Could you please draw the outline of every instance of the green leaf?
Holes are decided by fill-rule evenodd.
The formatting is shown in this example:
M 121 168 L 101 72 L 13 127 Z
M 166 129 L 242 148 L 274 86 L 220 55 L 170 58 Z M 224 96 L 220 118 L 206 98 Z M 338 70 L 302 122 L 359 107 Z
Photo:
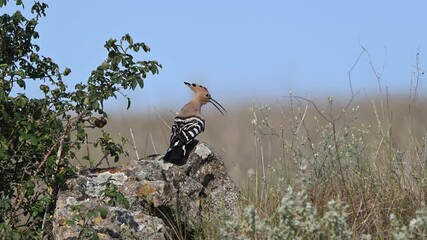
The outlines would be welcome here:
M 50 89 L 49 88 L 47 85 L 42 84 L 41 86 L 40 84 L 40 90 L 44 91 L 42 92 L 46 94 Z
M 34 146 L 38 145 L 39 141 L 39 138 L 32 135 L 31 136 L 29 139 L 30 143 Z
M 90 229 L 88 227 L 84 227 L 82 230 L 83 235 L 85 235 L 89 233 Z
M 71 69 L 70 68 L 66 68 L 63 73 L 65 75 L 63 76 L 67 76 L 71 73 Z
M 12 238 L 13 240 L 18 239 L 22 239 L 22 237 L 19 232 L 13 232 Z
M 90 209 L 87 213 L 87 216 L 91 218 L 95 217 L 97 213 L 96 212 L 96 211 L 91 209 L 91 211 Z
M 107 48 L 110 48 L 114 46 L 117 41 L 116 39 L 109 39 L 104 46 Z
M 81 83 L 75 85 L 75 89 L 78 90 L 82 91 L 85 87 L 86 86 Z
M 127 98 L 127 103 L 128 101 L 127 107 L 127 111 L 129 109 L 131 105 L 131 101 L 130 98 Z
M 97 68 L 104 70 L 108 69 L 110 66 L 110 64 L 106 61 L 105 61 Z
M 96 99 L 98 98 L 97 95 L 93 94 L 92 93 L 89 97 L 90 102 L 92 103 L 98 100 Z
M 143 79 L 138 77 L 137 80 L 140 88 L 143 88 L 144 87 L 144 83 Z
M 127 33 L 124 37 L 129 44 L 132 45 L 133 45 L 133 41 L 132 37 L 128 34 Z
M 133 76 L 128 79 L 131 80 L 131 89 L 134 90 L 138 84 L 138 83 L 134 78 Z
M 150 50 L 150 49 L 147 45 L 143 44 L 142 47 L 145 52 L 149 52 Z
M 122 201 L 123 204 L 126 209 L 129 209 L 130 207 L 129 201 L 128 201 L 125 197 Z
M 100 215 L 102 219 L 106 219 L 108 212 L 106 208 L 100 208 L 99 211 Z
M 92 240 L 99 240 L 100 239 L 97 233 L 93 233 L 92 238 Z
M 18 79 L 17 82 L 18 86 L 24 89 L 26 88 L 26 85 L 24 80 L 22 79 Z
M 94 101 L 94 103 L 93 101 L 91 105 L 92 109 L 98 109 L 99 107 L 99 102 L 98 101 Z
M 115 51 L 111 51 L 108 53 L 108 57 L 110 58 L 114 58 L 117 54 Z

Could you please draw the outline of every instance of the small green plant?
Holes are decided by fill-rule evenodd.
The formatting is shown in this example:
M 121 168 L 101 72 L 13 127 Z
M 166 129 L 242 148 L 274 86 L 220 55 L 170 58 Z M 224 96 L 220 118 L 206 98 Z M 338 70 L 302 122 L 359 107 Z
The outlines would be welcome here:
M 68 225 L 78 225 L 81 229 L 77 239 L 89 238 L 94 240 L 99 238 L 97 230 L 90 226 L 93 225 L 92 221 L 96 221 L 97 218 L 105 219 L 108 213 L 107 209 L 103 208 L 96 208 L 87 210 L 87 209 L 80 205 L 76 205 L 71 208 L 74 213 L 71 218 L 66 220 Z
M 156 61 L 138 60 L 133 56 L 139 52 L 147 52 L 151 49 L 144 43 L 134 42 L 131 36 L 127 34 L 118 40 L 110 39 L 104 45 L 107 51 L 107 57 L 90 75 L 86 81 L 65 81 L 72 71 L 68 68 L 62 69 L 51 58 L 40 54 L 40 47 L 33 41 L 40 37 L 36 29 L 40 19 L 46 15 L 47 4 L 36 1 L 31 8 L 32 18 L 27 18 L 18 10 L 11 14 L 6 13 L 0 16 L 0 236 L 17 239 L 32 236 L 41 239 L 51 235 L 52 217 L 58 192 L 66 177 L 74 173 L 74 168 L 69 161 L 76 158 L 76 153 L 88 140 L 88 128 L 101 128 L 105 125 L 108 115 L 104 110 L 104 102 L 112 97 L 123 96 L 128 100 L 127 109 L 131 104 L 130 99 L 124 95 L 124 90 L 133 90 L 144 87 L 144 79 L 150 74 L 157 74 L 161 65 Z M 106 155 L 100 161 L 108 161 L 108 156 L 118 162 L 119 154 L 124 153 L 123 145 L 114 142 L 107 132 L 103 132 L 103 136 L 94 142 L 95 147 L 100 147 Z M 42 97 L 31 97 L 25 91 L 29 80 L 37 83 Z M 88 161 L 90 166 L 98 166 L 97 161 L 87 156 L 82 158 Z M 22 1 L 16 0 L 17 8 L 23 7 Z M 120 195 L 110 196 L 121 202 Z M 6 5 L 8 1 L 0 1 L 0 7 Z
M 105 184 L 105 190 L 102 191 L 102 196 L 105 198 L 109 199 L 108 201 L 108 205 L 113 206 L 121 205 L 122 206 L 127 209 L 131 207 L 130 206 L 129 202 L 122 193 L 118 191 L 118 187 L 114 184 L 110 182 L 111 180 L 112 179 L 108 179 Z

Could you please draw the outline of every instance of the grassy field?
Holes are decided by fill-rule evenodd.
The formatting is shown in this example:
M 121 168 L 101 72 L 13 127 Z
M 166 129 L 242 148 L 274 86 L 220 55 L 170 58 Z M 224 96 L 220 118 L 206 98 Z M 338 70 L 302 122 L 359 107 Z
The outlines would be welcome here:
M 318 99 L 312 102 L 296 97 L 281 98 L 274 102 L 242 104 L 238 106 L 227 106 L 228 113 L 224 118 L 212 107 L 205 107 L 206 131 L 198 138 L 212 145 L 223 156 L 230 174 L 234 180 L 243 190 L 243 205 L 254 206 L 260 219 L 267 219 L 269 226 L 279 226 L 281 217 L 277 210 L 281 205 L 281 199 L 289 193 L 288 186 L 292 186 L 295 191 L 305 192 L 309 203 L 315 207 L 318 220 L 326 214 L 331 200 L 338 200 L 347 206 L 344 211 L 346 227 L 351 233 L 351 238 L 357 239 L 368 233 L 375 239 L 389 239 L 397 230 L 393 226 L 390 216 L 395 216 L 396 223 L 407 224 L 416 216 L 416 211 L 422 208 L 427 198 L 426 184 L 427 176 L 427 99 L 404 96 L 388 96 L 379 97 L 362 97 L 356 96 L 353 100 L 328 98 Z M 139 115 L 112 114 L 106 129 L 116 138 L 125 137 L 131 141 L 126 145 L 130 155 L 122 158 L 120 164 L 134 158 L 157 153 L 162 154 L 167 149 L 170 131 L 167 125 L 172 122 L 174 114 L 165 110 L 158 112 L 150 112 Z M 263 232 L 253 229 L 252 239 Z M 92 158 L 97 158 L 101 153 L 91 152 Z M 248 234 L 237 231 L 235 234 Z M 134 138 L 130 135 L 131 128 Z M 303 235 L 312 237 L 318 235 Z

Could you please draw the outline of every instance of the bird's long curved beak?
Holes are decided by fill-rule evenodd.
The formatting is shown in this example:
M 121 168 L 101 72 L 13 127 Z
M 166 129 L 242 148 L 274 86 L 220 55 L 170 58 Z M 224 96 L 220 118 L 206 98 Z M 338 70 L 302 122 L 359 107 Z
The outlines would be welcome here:
M 215 100 L 212 98 L 208 101 L 213 105 L 219 110 L 222 115 L 224 115 L 224 112 L 227 112 L 223 106 Z

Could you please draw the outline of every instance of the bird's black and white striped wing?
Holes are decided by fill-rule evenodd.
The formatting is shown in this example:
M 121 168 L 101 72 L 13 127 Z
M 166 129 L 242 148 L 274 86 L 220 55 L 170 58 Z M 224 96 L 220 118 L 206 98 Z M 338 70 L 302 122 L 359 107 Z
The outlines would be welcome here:
M 176 117 L 172 126 L 172 130 L 170 140 L 170 145 L 168 150 L 164 157 L 164 161 L 174 162 L 179 160 L 183 158 L 186 154 L 186 150 L 187 145 L 193 141 L 197 135 L 204 131 L 205 127 L 205 121 L 199 117 L 193 116 L 185 118 Z

